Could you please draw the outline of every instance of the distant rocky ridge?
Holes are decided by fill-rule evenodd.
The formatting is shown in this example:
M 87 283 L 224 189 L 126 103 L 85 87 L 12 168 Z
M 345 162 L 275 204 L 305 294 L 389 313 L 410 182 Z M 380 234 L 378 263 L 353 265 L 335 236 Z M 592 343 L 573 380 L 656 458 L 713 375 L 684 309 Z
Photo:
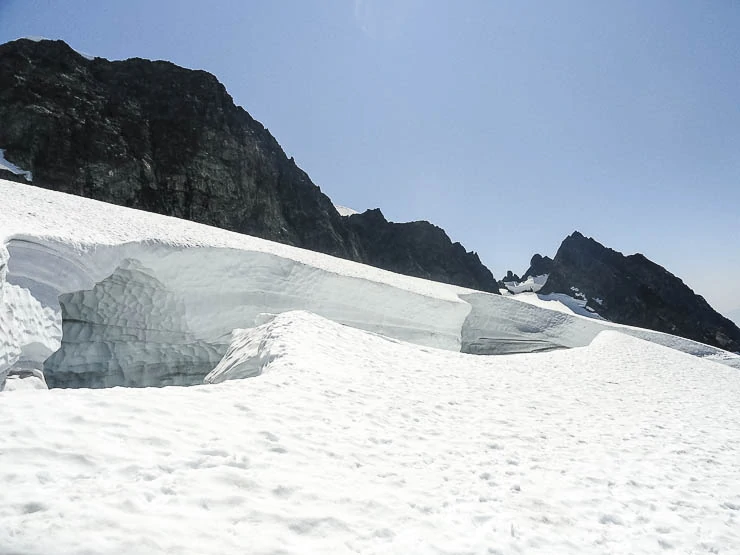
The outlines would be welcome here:
M 378 208 L 347 217 L 347 224 L 354 234 L 365 247 L 366 254 L 380 268 L 395 268 L 397 272 L 455 284 L 470 282 L 486 284 L 487 291 L 491 291 L 497 286 L 491 273 L 481 262 L 477 254 L 467 252 L 460 243 L 450 244 L 450 240 L 443 229 L 424 221 L 401 223 L 388 222 Z
M 223 85 L 210 73 L 182 68 L 168 62 L 137 59 L 113 62 L 101 58 L 87 59 L 61 41 L 18 40 L 0 46 L 0 146 L 11 163 L 32 172 L 34 185 L 216 226 L 361 262 L 396 272 L 497 293 L 496 281 L 477 255 L 452 242 L 443 230 L 427 222 L 390 223 L 376 210 L 343 218 L 329 200 L 283 150 L 266 128 L 234 103 Z M 23 178 L 6 171 L 0 177 L 25 182 Z
M 626 256 L 576 232 L 564 239 L 553 260 L 536 254 L 524 276 L 550 274 L 540 294 L 562 293 L 587 299 L 589 307 L 611 321 L 669 333 L 735 352 L 740 351 L 740 329 L 731 321 L 714 310 L 702 296 L 696 294 L 683 281 L 641 254 Z
M 522 275 L 522 280 L 526 280 L 527 278 L 551 273 L 553 266 L 553 260 L 547 256 L 543 256 L 539 254 L 534 254 L 530 262 L 530 265 L 526 272 Z

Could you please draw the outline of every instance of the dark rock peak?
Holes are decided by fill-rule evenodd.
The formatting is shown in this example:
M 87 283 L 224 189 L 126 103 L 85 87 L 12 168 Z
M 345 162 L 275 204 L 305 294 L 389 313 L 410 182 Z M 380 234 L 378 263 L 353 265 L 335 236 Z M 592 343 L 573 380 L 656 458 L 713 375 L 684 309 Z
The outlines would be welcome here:
M 507 271 L 506 275 L 502 281 L 503 282 L 511 283 L 512 282 L 520 282 L 521 280 L 518 275 L 513 273 L 511 270 L 507 270 Z
M 456 284 L 465 287 L 498 293 L 498 286 L 491 272 L 483 265 L 475 252 L 467 252 L 459 242 L 453 243 L 443 229 L 426 221 L 416 221 L 404 223 L 388 222 L 379 209 L 373 209 L 345 218 L 347 225 L 364 246 L 366 256 L 381 268 L 394 268 L 397 272 L 429 279 L 439 276 L 437 280 Z
M 615 254 L 621 254 L 607 247 L 606 247 L 591 237 L 587 237 L 578 231 L 575 231 L 565 238 L 558 249 L 558 253 L 562 250 L 567 251 L 571 250 L 590 251 L 597 253 L 609 252 Z
M 340 216 L 330 200 L 286 154 L 267 129 L 236 104 L 223 85 L 209 72 L 187 69 L 166 61 L 86 59 L 63 42 L 21 40 L 0 45 L 0 148 L 5 149 L 8 160 L 33 173 L 35 185 L 108 202 L 190 220 L 355 260 L 396 272 L 497 292 L 492 276 L 475 254 L 452 242 L 442 230 L 426 222 L 390 224 L 378 209 L 346 219 Z
M 531 259 L 529 267 L 522 277 L 522 281 L 527 279 L 528 277 L 532 277 L 551 273 L 553 260 L 548 257 L 536 253 Z
M 385 224 L 385 223 L 389 223 L 383 214 L 380 208 L 375 208 L 373 209 L 368 209 L 361 213 L 357 213 L 349 215 L 348 218 L 358 217 L 358 216 L 368 222 L 373 222 Z
M 589 300 L 589 306 L 606 318 L 615 322 L 661 331 L 684 337 L 732 351 L 740 351 L 740 330 L 736 325 L 713 310 L 703 297 L 695 293 L 677 277 L 661 266 L 639 253 L 626 256 L 619 252 L 604 246 L 595 240 L 575 232 L 564 240 L 552 261 L 548 279 L 540 293 L 564 293 L 572 296 L 574 287 Z

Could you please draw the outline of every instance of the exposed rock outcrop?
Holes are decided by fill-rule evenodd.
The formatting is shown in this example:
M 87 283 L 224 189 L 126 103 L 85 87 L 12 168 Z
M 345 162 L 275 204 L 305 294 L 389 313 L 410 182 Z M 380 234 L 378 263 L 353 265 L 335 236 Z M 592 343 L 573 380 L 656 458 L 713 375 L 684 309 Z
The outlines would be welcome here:
M 549 274 L 552 270 L 553 264 L 553 260 L 547 256 L 543 256 L 539 254 L 535 254 L 531 259 L 529 268 L 524 274 L 521 280 L 525 280 L 529 277 L 539 276 Z
M 510 270 L 508 270 L 506 275 L 501 281 L 502 283 L 511 282 L 517 282 L 521 281 L 521 278 Z
M 368 262 L 377 267 L 392 269 L 399 273 L 456 284 L 466 287 L 492 292 L 497 291 L 497 284 L 492 274 L 481 262 L 477 254 L 467 252 L 460 243 L 452 243 L 444 230 L 426 221 L 403 223 L 387 222 L 379 208 L 346 217 L 347 224 L 363 246 L 363 251 Z
M 612 321 L 669 333 L 732 351 L 740 351 L 740 330 L 733 322 L 716 312 L 702 296 L 698 295 L 678 278 L 659 265 L 651 261 L 641 254 L 625 256 L 576 231 L 564 240 L 551 263 L 548 280 L 540 292 L 544 294 L 551 293 L 564 293 L 572 296 L 575 292 L 587 298 L 589 306 L 606 318 Z
M 32 41 L 23 39 L 0 46 L 0 148 L 6 149 L 6 159 L 32 173 L 35 185 L 126 206 L 182 218 L 371 264 L 388 270 L 496 292 L 495 283 L 476 255 L 451 242 L 442 231 L 428 223 L 391 224 L 383 218 L 372 219 L 382 228 L 371 230 L 359 225 L 349 225 L 310 178 L 285 153 L 267 129 L 234 103 L 223 85 L 210 73 L 182 68 L 168 62 L 137 59 L 112 62 L 104 59 L 83 57 L 61 41 Z M 396 253 L 390 257 L 378 254 L 384 249 Z M 396 241 L 377 245 L 376 240 Z

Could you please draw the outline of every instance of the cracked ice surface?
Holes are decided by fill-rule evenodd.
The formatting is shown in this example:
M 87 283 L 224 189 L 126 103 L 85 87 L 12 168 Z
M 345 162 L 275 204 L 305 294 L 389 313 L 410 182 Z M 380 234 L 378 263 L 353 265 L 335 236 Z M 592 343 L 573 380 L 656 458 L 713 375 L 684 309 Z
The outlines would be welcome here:
M 250 332 L 260 377 L 188 388 L 22 391 L 2 398 L 0 413 L 4 428 L 0 482 L 11 485 L 0 497 L 0 553 L 44 554 L 189 553 L 228 555 L 240 553 L 435 553 L 526 553 L 532 555 L 600 553 L 735 553 L 740 542 L 740 374 L 733 369 L 611 331 L 602 333 L 587 347 L 513 356 L 480 357 L 412 345 L 337 324 L 310 314 L 290 311 Z

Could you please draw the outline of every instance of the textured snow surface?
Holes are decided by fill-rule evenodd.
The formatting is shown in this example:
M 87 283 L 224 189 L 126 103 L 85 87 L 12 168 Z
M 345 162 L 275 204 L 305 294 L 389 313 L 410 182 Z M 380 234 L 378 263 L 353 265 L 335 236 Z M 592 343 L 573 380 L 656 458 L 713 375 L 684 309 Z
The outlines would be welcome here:
M 290 311 L 263 326 L 256 353 L 265 364 L 259 377 L 187 388 L 21 391 L 3 397 L 0 410 L 3 427 L 0 473 L 0 553 L 40 554 L 196 553 L 200 554 L 283 553 L 519 553 L 534 554 L 633 553 L 737 553 L 740 545 L 740 374 L 736 370 L 614 332 L 603 332 L 588 347 L 537 354 L 479 357 L 415 346 L 340 325 L 306 313 Z
M 45 307 L 24 288 L 6 282 L 0 290 L 0 390 L 2 390 L 3 377 L 11 367 L 15 367 L 18 371 L 42 368 L 42 362 L 59 347 L 61 334 L 61 316 L 58 311 Z

